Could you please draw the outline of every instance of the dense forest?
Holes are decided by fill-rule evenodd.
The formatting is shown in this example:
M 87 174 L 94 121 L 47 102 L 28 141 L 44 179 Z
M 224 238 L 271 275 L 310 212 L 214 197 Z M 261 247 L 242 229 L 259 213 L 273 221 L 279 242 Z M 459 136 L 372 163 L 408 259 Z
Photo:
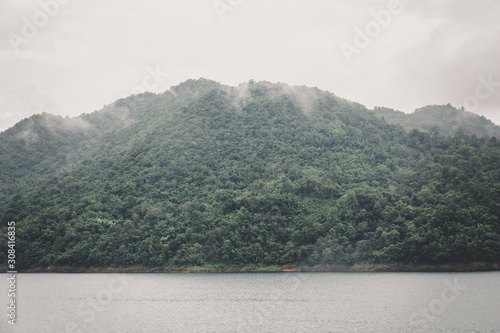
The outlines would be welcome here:
M 438 130 L 406 129 L 362 106 L 318 89 L 252 81 L 231 88 L 206 79 L 187 81 L 161 94 L 146 93 L 121 99 L 99 111 L 74 118 L 37 114 L 0 134 L 0 235 L 3 240 L 0 261 L 6 264 L 7 222 L 16 221 L 18 269 L 49 267 L 175 267 L 205 265 L 341 265 L 389 263 L 415 264 L 493 262 L 500 260 L 500 142 L 494 136 L 469 134 L 462 131 L 446 135 Z
M 452 136 L 459 132 L 466 135 L 475 135 L 478 137 L 493 136 L 500 140 L 500 127 L 484 117 L 464 110 L 455 108 L 449 104 L 445 105 L 441 105 L 427 106 L 416 110 L 410 114 L 406 114 L 400 111 L 396 111 L 392 109 L 380 107 L 376 107 L 373 111 L 377 116 L 381 117 L 389 123 L 400 125 L 408 131 L 415 129 L 425 132 L 436 132 L 443 135 Z

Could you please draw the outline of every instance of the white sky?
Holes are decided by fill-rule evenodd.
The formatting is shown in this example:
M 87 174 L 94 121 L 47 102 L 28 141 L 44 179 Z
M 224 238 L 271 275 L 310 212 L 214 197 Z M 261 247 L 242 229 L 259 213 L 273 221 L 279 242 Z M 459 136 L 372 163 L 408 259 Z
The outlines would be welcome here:
M 22 119 L 41 112 L 73 116 L 98 110 L 121 97 L 127 96 L 146 79 L 146 88 L 159 93 L 188 79 L 208 78 L 232 86 L 251 79 L 317 87 L 370 107 L 384 106 L 407 112 L 429 104 L 451 104 L 460 108 L 469 96 L 480 96 L 467 99 L 478 102 L 475 108 L 465 108 L 481 114 L 500 125 L 500 0 L 401 0 L 402 12 L 391 15 L 390 22 L 371 38 L 371 43 L 352 56 L 349 64 L 340 47 L 343 42 L 354 46 L 355 27 L 365 30 L 367 24 L 376 27 L 372 11 L 388 10 L 389 0 L 217 0 L 233 10 L 224 12 L 222 21 L 213 5 L 215 0 L 40 0 L 0 0 L 0 131 L 7 129 Z M 480 77 L 495 82 L 491 87 L 481 87 Z M 162 73 L 157 81 L 146 76 L 157 69 Z M 51 15 L 45 14 L 41 4 L 47 4 Z M 27 25 L 38 24 L 37 31 L 30 30 Z

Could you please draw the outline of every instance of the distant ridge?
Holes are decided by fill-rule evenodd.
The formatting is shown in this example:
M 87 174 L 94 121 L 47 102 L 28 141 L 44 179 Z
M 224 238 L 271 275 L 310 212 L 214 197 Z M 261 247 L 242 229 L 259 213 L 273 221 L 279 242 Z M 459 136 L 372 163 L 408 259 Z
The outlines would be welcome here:
M 381 107 L 377 107 L 372 111 L 379 117 L 383 117 L 388 123 L 400 125 L 407 130 L 417 129 L 421 131 L 428 132 L 435 130 L 444 135 L 450 136 L 454 135 L 459 131 L 466 135 L 476 135 L 477 137 L 492 136 L 500 139 L 500 126 L 495 125 L 493 122 L 482 116 L 460 109 L 455 108 L 449 104 L 445 105 L 437 105 L 427 106 L 417 109 L 413 113 L 409 114 L 387 108 Z

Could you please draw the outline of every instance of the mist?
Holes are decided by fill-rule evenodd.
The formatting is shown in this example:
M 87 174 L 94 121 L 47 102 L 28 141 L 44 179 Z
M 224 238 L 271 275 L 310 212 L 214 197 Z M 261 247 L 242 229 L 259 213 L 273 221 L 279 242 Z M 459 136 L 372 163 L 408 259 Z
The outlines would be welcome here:
M 449 103 L 458 108 L 462 107 L 500 124 L 500 71 L 497 60 L 500 49 L 500 23 L 495 15 L 500 9 L 500 2 L 492 0 L 473 4 L 469 1 L 401 1 L 399 5 L 391 1 L 334 2 L 322 0 L 307 3 L 300 1 L 255 1 L 234 3 L 222 10 L 215 8 L 213 2 L 185 1 L 156 2 L 112 1 L 103 2 L 75 0 L 66 2 L 54 0 L 52 7 L 47 8 L 38 4 L 7 0 L 0 3 L 0 12 L 4 14 L 0 24 L 1 39 L 0 44 L 0 130 L 5 130 L 24 118 L 43 112 L 72 117 L 95 111 L 134 91 L 163 92 L 185 80 L 203 77 L 233 86 L 250 80 L 280 82 L 293 86 L 317 87 L 369 107 L 383 106 L 409 113 L 422 106 Z M 357 49 L 347 59 L 340 45 L 348 44 Z

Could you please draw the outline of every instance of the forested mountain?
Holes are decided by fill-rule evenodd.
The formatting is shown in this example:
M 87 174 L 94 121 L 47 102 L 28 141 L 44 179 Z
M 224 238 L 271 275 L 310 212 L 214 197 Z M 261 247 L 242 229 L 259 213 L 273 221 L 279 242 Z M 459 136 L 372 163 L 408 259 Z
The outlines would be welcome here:
M 477 137 L 494 136 L 500 140 L 500 127 L 484 117 L 473 113 L 467 112 L 463 109 L 457 109 L 449 104 L 447 105 L 441 105 L 427 106 L 416 110 L 410 114 L 406 114 L 400 111 L 396 111 L 392 109 L 380 107 L 376 107 L 373 111 L 377 116 L 382 117 L 391 124 L 395 124 L 400 125 L 408 131 L 415 129 L 426 132 L 437 131 L 440 135 L 454 136 L 458 131 L 466 135 L 476 135 Z
M 131 266 L 166 267 L 210 264 L 233 265 L 297 265 L 373 263 L 467 263 L 475 261 L 496 262 L 500 256 L 500 142 L 494 137 L 469 136 L 462 132 L 452 136 L 443 136 L 436 132 L 405 131 L 402 127 L 390 124 L 362 106 L 318 89 L 250 81 L 237 87 L 228 87 L 212 81 L 202 79 L 187 81 L 161 94 L 147 93 L 119 100 L 100 111 L 74 118 L 65 118 L 44 114 L 25 119 L 0 135 L 0 216 L 2 241 L 1 262 L 6 262 L 7 221 L 16 221 L 18 268 Z

